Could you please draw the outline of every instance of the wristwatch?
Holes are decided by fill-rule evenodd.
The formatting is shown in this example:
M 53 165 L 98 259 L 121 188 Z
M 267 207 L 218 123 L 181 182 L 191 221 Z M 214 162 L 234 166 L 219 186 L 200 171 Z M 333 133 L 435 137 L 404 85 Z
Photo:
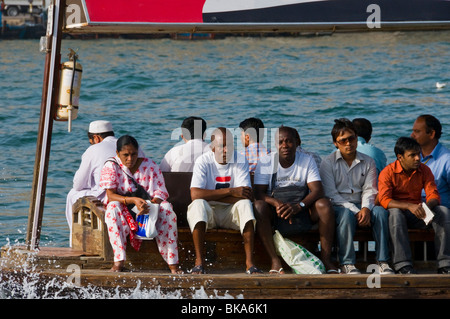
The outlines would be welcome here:
M 304 209 L 306 207 L 305 203 L 301 201 L 300 203 L 299 201 L 299 207 L 300 205 L 301 209 Z

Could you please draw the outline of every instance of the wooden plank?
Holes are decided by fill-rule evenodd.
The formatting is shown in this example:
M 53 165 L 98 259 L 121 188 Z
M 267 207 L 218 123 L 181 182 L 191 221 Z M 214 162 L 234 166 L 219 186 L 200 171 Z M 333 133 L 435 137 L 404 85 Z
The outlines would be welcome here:
M 222 295 L 226 293 L 235 296 L 241 295 L 245 298 L 293 298 L 297 299 L 308 298 L 332 298 L 336 299 L 355 298 L 384 298 L 450 298 L 450 277 L 443 275 L 395 275 L 382 277 L 380 288 L 368 288 L 366 282 L 368 275 L 349 276 L 345 275 L 286 275 L 282 276 L 264 275 L 255 275 L 251 276 L 240 273 L 211 275 L 173 275 L 157 273 L 111 273 L 107 271 L 91 270 L 82 270 L 81 275 L 81 286 L 93 285 L 105 289 L 133 289 L 138 286 L 142 289 L 158 289 L 162 291 L 180 291 L 186 295 L 192 294 L 194 289 L 203 289 L 211 295 Z M 70 275 L 62 270 L 42 271 L 39 275 L 44 282 L 56 278 L 62 281 L 67 280 Z
M 380 288 L 369 288 L 367 284 L 373 282 L 373 274 L 349 275 L 298 275 L 294 274 L 278 275 L 273 275 L 266 273 L 258 275 L 247 275 L 241 270 L 231 270 L 202 275 L 172 275 L 167 268 L 163 270 L 139 271 L 112 273 L 105 269 L 85 269 L 92 258 L 95 262 L 99 262 L 98 257 L 84 256 L 72 249 L 52 248 L 48 247 L 38 252 L 39 258 L 30 258 L 36 261 L 33 268 L 43 285 L 52 280 L 67 281 L 72 272 L 65 270 L 74 264 L 81 266 L 80 278 L 82 286 L 92 285 L 107 289 L 134 289 L 138 286 L 142 289 L 158 289 L 162 291 L 179 291 L 184 295 L 189 296 L 194 289 L 203 289 L 212 295 L 221 295 L 226 293 L 235 296 L 242 295 L 247 298 L 346 298 L 450 298 L 450 276 L 433 274 L 405 275 L 391 275 L 381 276 L 379 283 Z M 13 254 L 18 255 L 17 260 L 25 260 L 30 252 L 17 247 L 9 251 L 8 263 L 2 263 L 3 267 L 0 272 L 0 277 L 5 278 L 12 276 L 20 279 L 31 274 L 29 268 L 23 272 L 23 262 L 13 262 Z M 58 256 L 53 259 L 49 256 Z M 2 255 L 3 260 L 7 257 Z

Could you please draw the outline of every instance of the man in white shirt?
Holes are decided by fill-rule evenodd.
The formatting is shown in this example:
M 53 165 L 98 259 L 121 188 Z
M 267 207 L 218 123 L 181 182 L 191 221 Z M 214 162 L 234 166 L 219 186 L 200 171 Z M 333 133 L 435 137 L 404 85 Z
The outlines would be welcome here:
M 194 165 L 196 159 L 205 152 L 210 151 L 209 145 L 204 140 L 204 134 L 207 128 L 206 121 L 199 117 L 188 117 L 182 122 L 181 129 L 182 130 L 181 137 L 184 143 L 175 146 L 167 152 L 160 164 L 161 171 L 166 172 L 192 172 Z
M 331 199 L 335 213 L 337 227 L 336 232 L 339 261 L 342 266 L 341 270 L 347 274 L 357 274 L 361 272 L 355 267 L 356 257 L 353 242 L 356 227 L 371 227 L 376 245 L 376 258 L 382 274 L 393 274 L 393 270 L 389 267 L 388 262 L 390 260 L 389 243 L 388 212 L 380 206 L 375 206 L 375 199 L 378 192 L 377 187 L 377 172 L 374 160 L 369 156 L 357 151 L 357 134 L 352 122 L 347 119 L 343 118 L 336 120 L 331 133 L 336 150 L 322 161 L 320 168 L 320 173 L 326 196 Z
M 250 274 L 261 272 L 254 264 L 253 255 L 255 221 L 252 203 L 253 196 L 250 179 L 248 163 L 245 158 L 234 150 L 233 134 L 228 130 L 220 126 L 212 132 L 211 139 L 211 150 L 198 158 L 194 166 L 191 184 L 191 197 L 193 201 L 188 207 L 187 218 L 193 237 L 196 256 L 195 267 L 190 271 L 194 274 L 205 273 L 203 251 L 204 240 L 206 229 L 218 227 L 239 230 L 243 236 L 246 258 L 246 272 Z
M 314 223 L 318 223 L 321 243 L 321 259 L 328 272 L 337 272 L 336 268 L 331 261 L 331 250 L 334 237 L 335 221 L 330 201 L 324 197 L 319 171 L 312 156 L 297 150 L 299 140 L 297 131 L 293 128 L 284 126 L 279 128 L 275 138 L 276 140 L 277 151 L 270 154 L 260 160 L 256 168 L 254 182 L 255 196 L 257 200 L 255 204 L 255 213 L 257 220 L 257 233 L 268 253 L 272 264 L 271 273 L 285 274 L 281 262 L 276 253 L 272 233 L 272 225 L 284 236 L 294 235 L 311 229 Z
M 82 156 L 80 166 L 74 176 L 73 183 L 73 187 L 67 195 L 66 206 L 66 217 L 70 230 L 70 243 L 72 239 L 72 205 L 80 198 L 86 196 L 95 196 L 101 201 L 105 195 L 105 191 L 99 187 L 100 174 L 104 164 L 107 159 L 116 155 L 116 143 L 117 139 L 114 135 L 112 124 L 108 121 L 99 120 L 91 122 L 88 131 L 88 136 L 91 146 L 86 150 Z

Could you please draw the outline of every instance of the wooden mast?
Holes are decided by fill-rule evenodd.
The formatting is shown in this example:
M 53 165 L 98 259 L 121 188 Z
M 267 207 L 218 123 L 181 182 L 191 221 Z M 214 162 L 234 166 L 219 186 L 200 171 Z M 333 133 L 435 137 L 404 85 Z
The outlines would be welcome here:
M 41 110 L 38 133 L 33 180 L 28 219 L 27 234 L 26 241 L 27 249 L 32 250 L 37 249 L 39 244 L 44 206 L 51 143 L 52 131 L 58 91 L 58 84 L 61 56 L 60 52 L 61 44 L 63 20 L 65 15 L 66 0 L 52 0 L 48 10 L 47 39 L 47 45 L 41 105 Z

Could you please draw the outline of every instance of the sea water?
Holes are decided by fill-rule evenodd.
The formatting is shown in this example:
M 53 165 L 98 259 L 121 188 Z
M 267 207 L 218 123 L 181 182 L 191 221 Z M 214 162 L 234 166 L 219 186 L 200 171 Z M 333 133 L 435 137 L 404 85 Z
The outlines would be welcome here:
M 73 176 L 80 163 L 82 153 L 89 145 L 86 133 L 90 121 L 101 119 L 111 120 L 117 137 L 126 134 L 134 135 L 147 155 L 159 163 L 166 152 L 179 141 L 179 126 L 186 116 L 201 116 L 207 121 L 209 130 L 220 125 L 234 130 L 244 118 L 256 116 L 262 119 L 269 131 L 283 125 L 298 128 L 304 149 L 316 152 L 323 157 L 334 151 L 330 133 L 335 118 L 366 117 L 372 122 L 374 130 L 371 142 L 385 152 L 389 163 L 394 160 L 393 148 L 397 137 L 410 135 L 413 122 L 418 115 L 428 113 L 439 118 L 443 126 L 442 144 L 450 146 L 450 32 L 409 32 L 342 34 L 306 37 L 235 37 L 206 41 L 179 41 L 168 39 L 107 39 L 62 40 L 62 61 L 66 61 L 69 47 L 76 50 L 83 68 L 82 83 L 78 118 L 72 123 L 72 132 L 68 132 L 66 122 L 54 122 L 41 241 L 42 246 L 69 246 L 69 232 L 64 214 L 66 195 L 71 188 Z M 2 40 L 0 46 L 0 245 L 24 244 L 35 156 L 45 56 L 39 52 L 39 40 Z M 435 86 L 438 82 L 448 84 L 442 88 Z

